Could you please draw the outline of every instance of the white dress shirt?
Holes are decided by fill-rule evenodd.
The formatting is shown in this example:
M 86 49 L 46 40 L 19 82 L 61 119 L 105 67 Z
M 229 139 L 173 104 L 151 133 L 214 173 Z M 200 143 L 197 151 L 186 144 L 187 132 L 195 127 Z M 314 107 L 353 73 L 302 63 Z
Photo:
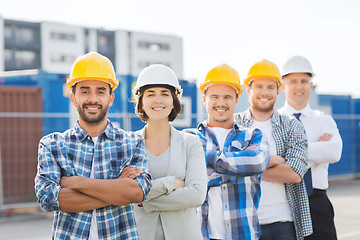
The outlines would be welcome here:
M 328 169 L 329 163 L 335 163 L 339 161 L 341 156 L 343 143 L 336 124 L 334 120 L 331 116 L 327 115 L 320 111 L 311 109 L 309 104 L 304 108 L 300 110 L 296 110 L 286 103 L 279 111 L 280 114 L 291 116 L 294 113 L 301 113 L 300 119 L 305 129 L 308 140 L 308 156 L 309 166 L 311 167 L 313 188 L 324 190 L 328 188 Z M 326 133 L 332 134 L 332 138 L 328 141 L 318 141 L 319 137 Z

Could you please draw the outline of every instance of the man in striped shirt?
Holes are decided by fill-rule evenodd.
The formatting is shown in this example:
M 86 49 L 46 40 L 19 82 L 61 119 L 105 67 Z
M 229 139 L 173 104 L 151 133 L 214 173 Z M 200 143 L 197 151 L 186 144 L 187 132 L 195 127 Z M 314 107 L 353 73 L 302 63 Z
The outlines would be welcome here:
M 204 239 L 250 240 L 260 238 L 260 229 L 257 214 L 257 209 L 260 197 L 260 174 L 264 172 L 269 162 L 268 145 L 262 134 L 258 129 L 252 130 L 241 127 L 234 122 L 233 114 L 242 90 L 238 73 L 226 64 L 222 64 L 210 70 L 205 79 L 200 85 L 200 89 L 203 94 L 203 101 L 208 114 L 208 119 L 199 124 L 198 128 L 186 130 L 199 136 L 203 145 L 206 159 L 208 178 L 208 190 L 206 199 L 200 209 L 202 232 Z
M 53 211 L 54 215 L 52 239 L 138 239 L 138 235 L 131 203 L 142 201 L 151 188 L 150 176 L 146 170 L 146 160 L 145 145 L 143 139 L 132 133 L 127 133 L 120 129 L 116 129 L 107 118 L 107 112 L 114 100 L 114 95 L 113 91 L 118 85 L 111 62 L 102 55 L 95 53 L 89 53 L 77 59 L 74 65 L 67 84 L 72 91 L 71 96 L 71 101 L 79 113 L 79 119 L 73 128 L 61 133 L 54 133 L 41 138 L 39 146 L 38 170 L 35 180 L 35 191 L 42 208 L 47 211 Z M 135 171 L 122 170 L 129 166 L 134 166 Z

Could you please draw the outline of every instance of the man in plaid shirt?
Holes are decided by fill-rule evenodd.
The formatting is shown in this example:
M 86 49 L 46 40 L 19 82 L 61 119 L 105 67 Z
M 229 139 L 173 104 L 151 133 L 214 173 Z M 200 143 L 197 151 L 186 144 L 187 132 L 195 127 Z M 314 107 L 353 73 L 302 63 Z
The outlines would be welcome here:
M 96 53 L 89 53 L 76 60 L 67 84 L 72 91 L 71 96 L 71 101 L 79 113 L 79 119 L 73 128 L 61 133 L 54 133 L 41 138 L 39 146 L 38 170 L 35 180 L 35 189 L 38 200 L 45 211 L 54 211 L 53 233 L 51 239 L 138 239 L 133 210 L 131 203 L 141 202 L 149 191 L 151 186 L 150 177 L 145 168 L 146 164 L 144 140 L 133 134 L 115 128 L 107 118 L 107 112 L 114 100 L 114 95 L 113 91 L 118 85 L 111 62 L 105 57 Z
M 186 131 L 196 134 L 200 137 L 205 152 L 208 176 L 208 190 L 206 200 L 200 208 L 202 232 L 204 239 L 250 239 L 258 239 L 260 235 L 260 229 L 258 221 L 257 212 L 260 196 L 260 174 L 264 172 L 269 162 L 268 144 L 261 131 L 257 129 L 253 130 L 243 128 L 234 123 L 233 114 L 242 90 L 238 73 L 228 65 L 222 64 L 210 70 L 205 79 L 200 85 L 200 89 L 203 94 L 203 101 L 208 113 L 208 119 L 200 124 L 197 129 L 190 129 Z
M 254 64 L 250 69 L 247 77 L 244 82 L 249 97 L 250 107 L 248 110 L 235 116 L 236 121 L 239 125 L 253 129 L 259 128 L 266 136 L 269 142 L 271 158 L 268 168 L 262 175 L 261 187 L 262 193 L 258 213 L 261 229 L 261 236 L 260 240 L 300 240 L 312 233 L 312 227 L 308 199 L 304 182 L 303 177 L 307 170 L 307 140 L 304 129 L 299 121 L 279 114 L 274 108 L 275 103 L 282 83 L 280 73 L 276 65 L 267 60 L 263 60 Z

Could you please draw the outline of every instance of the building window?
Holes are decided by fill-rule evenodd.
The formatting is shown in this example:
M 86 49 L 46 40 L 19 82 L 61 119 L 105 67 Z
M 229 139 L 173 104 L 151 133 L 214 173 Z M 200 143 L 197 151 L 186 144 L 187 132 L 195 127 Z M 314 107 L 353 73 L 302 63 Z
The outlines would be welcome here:
M 17 42 L 22 44 L 33 43 L 35 39 L 34 35 L 34 31 L 31 29 L 23 28 L 19 28 L 21 29 L 17 29 L 15 33 L 16 34 L 16 38 Z
M 11 42 L 17 44 L 15 45 L 21 46 L 25 45 L 32 44 L 36 43 L 38 40 L 36 36 L 37 33 L 35 31 L 37 30 L 30 28 L 18 28 L 13 26 L 11 27 L 5 27 L 4 32 L 5 41 Z
M 170 45 L 168 44 L 163 43 L 159 43 L 143 41 L 139 41 L 138 43 L 138 47 L 141 48 L 147 49 L 151 51 L 159 51 L 163 50 L 168 51 L 170 50 Z
M 14 70 L 31 69 L 40 68 L 40 54 L 37 52 L 26 50 L 20 50 L 6 49 L 5 52 L 5 71 Z
M 73 63 L 76 59 L 76 57 L 72 55 L 55 54 L 52 54 L 51 57 L 51 62 L 58 63 Z
M 76 38 L 75 34 L 66 33 L 56 32 L 51 32 L 51 36 L 50 34 L 51 39 L 55 40 L 68 41 L 75 41 L 76 39 Z
M 16 62 L 21 62 L 21 65 L 25 66 L 29 66 L 32 65 L 36 58 L 36 54 L 34 52 L 30 51 L 17 51 L 16 53 L 15 51 L 15 56 Z
M 5 54 L 4 52 L 5 58 L 4 57 L 5 61 L 5 62 L 9 62 L 13 61 L 13 51 L 8 49 L 5 49 Z
M 12 27 L 6 27 L 5 25 L 4 31 L 4 35 L 5 41 L 7 40 L 11 40 L 13 36 L 13 32 L 11 28 Z
M 102 53 L 106 55 L 107 55 L 111 54 L 115 52 L 115 44 L 114 35 L 104 34 L 98 32 L 98 43 L 97 41 L 98 47 L 97 45 L 98 52 Z

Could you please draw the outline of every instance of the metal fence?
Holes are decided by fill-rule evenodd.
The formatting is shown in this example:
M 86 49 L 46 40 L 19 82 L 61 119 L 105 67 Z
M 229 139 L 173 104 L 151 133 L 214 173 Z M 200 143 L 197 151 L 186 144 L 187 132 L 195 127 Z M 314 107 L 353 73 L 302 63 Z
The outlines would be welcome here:
M 34 179 L 37 169 L 37 153 L 39 140 L 44 135 L 53 132 L 61 132 L 69 129 L 70 114 L 63 113 L 19 112 L 0 112 L 0 210 L 9 206 L 23 206 L 30 203 L 36 204 L 36 198 L 34 192 Z M 360 172 L 360 164 L 358 160 L 360 156 L 360 116 L 356 115 L 335 115 L 334 117 L 338 125 L 344 144 L 342 156 L 341 160 L 335 164 L 331 164 L 329 168 L 329 178 L 356 177 Z M 119 127 L 124 128 L 123 123 L 133 122 L 138 117 L 134 114 L 111 114 L 107 117 Z M 143 126 L 133 126 L 130 128 L 135 131 Z M 192 116 L 194 120 L 197 116 Z

